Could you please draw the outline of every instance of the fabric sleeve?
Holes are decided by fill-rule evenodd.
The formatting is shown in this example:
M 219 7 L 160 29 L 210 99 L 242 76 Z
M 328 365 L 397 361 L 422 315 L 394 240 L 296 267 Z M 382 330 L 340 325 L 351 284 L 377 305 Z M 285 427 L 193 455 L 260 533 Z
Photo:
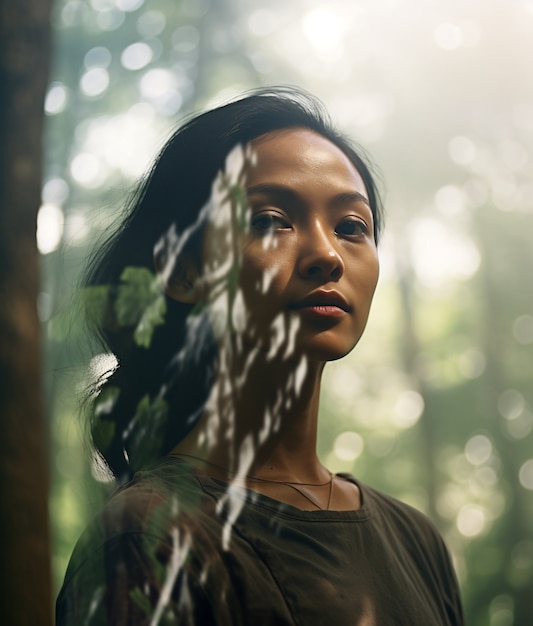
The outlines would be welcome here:
M 410 550 L 415 555 L 426 584 L 433 592 L 433 596 L 441 606 L 441 611 L 447 618 L 447 623 L 454 626 L 464 626 L 464 620 L 460 589 L 449 551 L 441 535 L 433 523 L 418 511 L 414 514 L 419 519 L 415 526 L 418 530 L 418 539 L 413 538 L 413 543 Z
M 448 549 L 440 535 L 438 535 L 438 542 L 440 546 L 438 559 L 439 563 L 438 568 L 441 573 L 441 584 L 444 592 L 443 595 L 446 613 L 449 619 L 449 623 L 455 626 L 464 626 L 464 616 L 459 585 Z
M 208 626 L 217 624 L 211 602 L 196 575 L 187 566 L 189 555 L 185 546 L 163 544 L 156 538 L 142 533 L 127 533 L 108 540 L 100 547 L 88 554 L 74 553 L 63 588 L 58 598 L 56 609 L 56 626 L 142 626 L 151 624 L 189 626 Z

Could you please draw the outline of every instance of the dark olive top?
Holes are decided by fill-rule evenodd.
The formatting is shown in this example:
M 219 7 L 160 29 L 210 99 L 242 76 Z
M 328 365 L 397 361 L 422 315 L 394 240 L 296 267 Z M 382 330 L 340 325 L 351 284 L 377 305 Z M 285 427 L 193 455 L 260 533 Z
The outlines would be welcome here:
M 303 511 L 249 490 L 196 475 L 185 461 L 169 457 L 152 469 L 138 473 L 130 483 L 117 491 L 81 537 L 73 553 L 57 603 L 57 626 L 157 625 L 232 626 L 244 625 L 411 626 L 462 625 L 463 619 L 457 582 L 445 545 L 431 522 L 415 509 L 358 482 L 363 504 L 357 511 Z

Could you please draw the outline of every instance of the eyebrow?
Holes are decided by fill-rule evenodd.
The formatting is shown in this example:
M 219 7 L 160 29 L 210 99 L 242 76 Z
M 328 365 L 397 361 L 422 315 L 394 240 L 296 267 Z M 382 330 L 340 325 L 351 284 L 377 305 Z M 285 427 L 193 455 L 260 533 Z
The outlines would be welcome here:
M 264 183 L 263 183 L 246 188 L 247 195 L 262 194 L 273 196 L 286 201 L 299 201 L 299 196 L 295 191 L 283 185 Z M 347 204 L 357 202 L 362 202 L 370 209 L 370 204 L 368 198 L 358 191 L 352 191 L 348 192 L 342 192 L 333 198 L 333 204 Z

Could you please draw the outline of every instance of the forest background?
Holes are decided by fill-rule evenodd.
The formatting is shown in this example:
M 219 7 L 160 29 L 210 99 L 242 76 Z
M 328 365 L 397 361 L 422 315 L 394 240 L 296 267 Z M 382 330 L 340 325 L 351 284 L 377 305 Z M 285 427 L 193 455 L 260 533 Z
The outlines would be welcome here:
M 387 226 L 380 252 L 382 272 L 369 326 L 360 345 L 349 357 L 327 367 L 321 409 L 319 453 L 332 470 L 345 471 L 422 509 L 437 523 L 451 548 L 463 591 L 469 626 L 525 626 L 533 622 L 533 175 L 533 2 L 529 0 L 284 0 L 56 0 L 53 11 L 54 54 L 46 100 L 45 167 L 37 236 L 43 269 L 39 305 L 45 352 L 46 413 L 50 430 L 52 555 L 54 586 L 58 589 L 76 538 L 110 489 L 86 449 L 79 404 L 90 377 L 109 361 L 88 340 L 75 314 L 77 280 L 92 246 L 119 218 L 127 195 L 170 133 L 187 114 L 210 107 L 253 87 L 293 83 L 321 97 L 338 126 L 364 146 L 383 172 Z

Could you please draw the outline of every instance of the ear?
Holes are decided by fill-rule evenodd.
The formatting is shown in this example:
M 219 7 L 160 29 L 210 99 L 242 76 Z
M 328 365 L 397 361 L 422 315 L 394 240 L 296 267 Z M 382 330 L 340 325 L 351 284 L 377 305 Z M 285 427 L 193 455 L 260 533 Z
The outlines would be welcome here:
M 197 265 L 190 257 L 182 256 L 176 263 L 170 275 L 166 267 L 161 267 L 161 261 L 159 256 L 155 254 L 154 259 L 155 270 L 161 281 L 162 286 L 166 294 L 171 298 L 179 302 L 186 304 L 196 304 L 202 300 L 204 294 Z

